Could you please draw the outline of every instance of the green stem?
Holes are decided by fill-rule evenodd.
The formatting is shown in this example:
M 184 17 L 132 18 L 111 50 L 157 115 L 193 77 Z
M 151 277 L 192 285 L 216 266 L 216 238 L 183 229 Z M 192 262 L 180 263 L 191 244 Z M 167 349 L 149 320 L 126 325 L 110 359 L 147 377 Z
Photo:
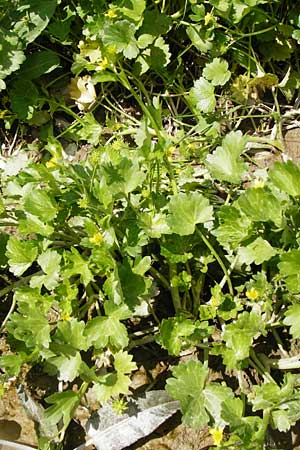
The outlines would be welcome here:
M 152 126 L 156 133 L 158 139 L 161 143 L 162 141 L 161 131 L 155 119 L 152 115 L 149 110 L 139 96 L 135 91 L 131 85 L 127 76 L 123 68 L 120 65 L 120 73 L 118 77 L 122 85 L 127 89 L 128 89 L 132 96 L 134 97 L 144 114 L 149 120 Z M 147 91 L 145 90 L 143 85 L 136 79 L 136 84 L 137 82 L 138 87 L 145 96 L 146 99 L 150 106 L 150 99 Z
M 233 30 L 231 30 L 232 33 L 240 36 L 240 38 L 250 37 L 252 36 L 256 36 L 262 34 L 263 34 L 276 28 L 277 25 L 273 25 L 269 27 L 261 30 L 259 30 L 255 32 L 245 33 L 241 33 L 237 31 Z
M 12 222 L 0 221 L 0 227 L 15 227 L 19 224 L 16 222 Z
M 229 268 L 229 270 L 227 270 L 228 276 L 230 275 L 234 268 L 236 264 L 238 259 L 238 255 L 236 255 L 236 256 L 233 260 Z M 220 284 L 221 290 L 225 284 L 227 280 L 226 276 L 224 275 L 223 279 L 221 280 Z
M 83 306 L 79 308 L 78 312 L 78 316 L 79 320 L 80 320 L 85 317 L 85 316 L 89 309 L 93 304 L 94 303 L 96 303 L 98 296 L 94 295 L 96 296 L 89 296 L 87 301 L 83 305 Z
M 13 290 L 17 288 L 26 284 L 33 276 L 41 275 L 44 273 L 42 270 L 27 276 L 13 283 L 12 283 L 1 290 L 0 291 L 0 298 L 4 296 Z
M 230 277 L 226 267 L 224 263 L 219 255 L 206 237 L 196 226 L 196 231 L 197 233 L 211 252 L 219 264 L 225 276 L 229 291 L 233 297 L 234 293 Z
M 242 370 L 237 370 L 237 378 L 239 386 L 241 393 L 244 397 L 243 401 L 244 407 L 245 410 L 245 393 L 246 395 L 249 391 L 249 388 L 248 383 L 245 379 Z
M 253 349 L 251 347 L 250 352 L 250 361 L 252 360 L 253 365 L 260 374 L 270 382 L 276 384 L 276 383 L 263 364 L 257 357 Z
M 168 160 L 168 158 L 169 157 L 165 156 L 164 161 L 169 175 L 172 189 L 173 194 L 176 195 L 178 192 L 177 185 L 173 170 L 172 166 Z
M 266 408 L 263 413 L 263 416 L 262 423 L 259 429 L 254 435 L 254 439 L 260 443 L 262 443 L 265 439 L 266 432 L 269 424 L 271 412 L 271 408 Z
M 129 351 L 134 348 L 143 346 L 150 343 L 155 342 L 157 333 L 152 335 L 147 335 L 141 338 L 132 340 L 127 349 Z
M 73 59 L 67 57 L 63 54 L 58 52 L 59 51 L 50 50 L 53 52 L 58 56 L 66 61 L 70 63 L 73 63 Z M 39 43 L 35 40 L 34 45 L 42 49 L 49 50 L 49 48 Z
M 166 289 L 169 290 L 171 289 L 170 285 L 168 281 L 158 270 L 153 267 L 152 266 L 149 270 L 150 273 L 161 282 L 162 286 Z
M 275 93 L 272 89 L 273 100 L 274 98 L 274 103 L 276 110 L 277 116 L 276 120 L 275 120 L 278 126 L 278 133 L 279 141 L 283 143 L 282 123 L 281 119 L 281 112 L 280 107 L 277 96 L 276 91 Z
M 278 150 L 283 151 L 283 146 L 282 141 L 269 139 L 266 137 L 253 136 L 249 136 L 248 138 L 248 142 L 261 143 L 265 145 L 269 145 L 272 147 L 276 147 Z
M 283 327 L 283 326 L 282 322 L 278 321 L 277 322 L 273 322 L 273 323 L 266 324 L 266 329 L 269 330 L 275 328 L 279 328 Z
M 8 321 L 16 306 L 17 300 L 15 296 L 14 295 L 11 306 L 6 316 L 1 325 L 0 330 L 0 334 L 5 328 L 6 324 Z
M 160 125 L 157 121 L 154 115 L 150 113 L 150 108 L 154 109 L 151 104 L 151 100 L 147 91 L 144 86 L 139 79 L 134 77 L 134 80 L 141 93 L 145 96 L 146 101 L 148 104 L 148 108 L 145 104 L 140 97 L 135 91 L 131 85 L 126 73 L 121 65 L 120 68 L 120 74 L 118 74 L 119 79 L 121 83 L 131 94 L 134 97 L 144 114 L 148 119 L 151 125 L 154 130 L 158 140 L 159 145 L 163 151 L 165 144 L 165 138 L 162 130 Z M 172 190 L 175 195 L 178 191 L 176 181 L 173 170 L 172 166 L 168 160 L 167 156 L 165 156 L 164 161 L 170 178 Z
M 85 124 L 82 118 L 77 114 L 70 108 L 64 105 L 51 100 L 49 103 L 51 102 L 53 104 L 57 111 L 60 110 L 65 112 L 72 117 L 79 123 L 83 126 L 85 126 Z M 69 128 L 74 124 L 71 124 L 68 128 Z
M 289 356 L 287 351 L 284 349 L 282 341 L 276 329 L 274 328 L 271 330 L 275 340 L 281 353 L 284 357 L 288 357 Z
M 170 289 L 171 294 L 174 307 L 176 314 L 181 308 L 181 301 L 179 293 L 178 287 L 173 287 L 172 284 L 172 278 L 177 275 L 177 269 L 176 264 L 170 264 L 169 267 L 169 275 L 171 284 Z
M 80 388 L 78 393 L 81 398 L 84 395 L 88 388 L 90 383 L 88 382 L 83 382 Z
M 209 355 L 210 351 L 210 349 L 208 345 L 207 344 L 204 348 L 203 346 L 203 363 L 207 363 L 208 364 Z M 205 338 L 203 341 L 204 345 L 208 343 L 208 338 Z
M 201 303 L 201 295 L 205 280 L 206 274 L 201 272 L 196 282 L 195 286 L 192 286 L 193 304 L 193 315 L 195 316 L 198 314 L 200 305 Z

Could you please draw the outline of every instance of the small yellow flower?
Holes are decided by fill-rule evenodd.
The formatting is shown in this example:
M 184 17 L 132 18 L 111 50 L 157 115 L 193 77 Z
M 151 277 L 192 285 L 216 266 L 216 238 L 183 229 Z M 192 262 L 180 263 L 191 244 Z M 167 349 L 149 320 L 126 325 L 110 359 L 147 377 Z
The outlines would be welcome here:
M 116 54 L 116 50 L 117 50 L 115 45 L 111 45 L 107 47 L 106 50 L 106 51 L 109 55 L 114 56 Z
M 121 150 L 124 145 L 124 144 L 123 140 L 119 139 L 117 139 L 111 144 L 111 148 L 116 151 L 117 151 Z
M 53 157 L 48 161 L 46 163 L 46 167 L 52 169 L 50 168 L 55 168 L 57 165 L 57 157 L 55 156 Z
M 113 19 L 117 17 L 117 14 L 116 9 L 112 9 L 114 8 L 110 9 L 105 13 L 105 16 L 109 18 L 109 19 Z
M 89 238 L 90 243 L 98 245 L 103 241 L 103 236 L 100 232 L 96 232 L 93 236 Z
M 122 126 L 123 125 L 119 122 L 115 122 L 112 128 L 114 131 L 118 131 Z
M 176 147 L 172 145 L 171 145 L 167 147 L 166 150 L 166 155 L 169 160 L 171 160 L 176 149 Z
M 253 183 L 252 188 L 256 189 L 261 188 L 263 188 L 265 184 L 266 183 L 262 180 L 255 180 L 254 185 Z
M 218 299 L 216 299 L 213 295 L 211 298 L 211 305 L 212 307 L 216 307 L 219 306 L 219 302 Z
M 65 312 L 63 312 L 60 317 L 61 317 L 61 320 L 66 321 L 70 321 L 71 319 L 71 317 L 69 313 Z
M 259 298 L 259 294 L 257 290 L 253 287 L 251 287 L 251 289 L 246 291 L 246 297 L 250 300 L 257 300 Z
M 0 119 L 3 119 L 5 116 L 9 111 L 7 110 L 1 110 L 0 113 Z
M 213 21 L 213 15 L 209 12 L 205 15 L 204 20 L 204 22 L 205 26 L 209 24 L 209 22 Z
M 124 399 L 120 399 L 118 400 L 114 400 L 112 404 L 113 410 L 114 410 L 116 414 L 120 415 L 124 413 L 127 408 L 127 403 Z
M 92 166 L 94 166 L 98 164 L 100 159 L 100 152 L 98 151 L 94 151 L 89 157 L 89 161 Z
M 187 146 L 187 148 L 191 151 L 195 150 L 196 148 L 196 144 L 194 143 L 189 143 Z
M 80 208 L 84 209 L 88 208 L 88 202 L 87 198 L 83 198 L 79 199 L 77 203 Z
M 107 68 L 109 63 L 108 62 L 107 58 L 105 56 L 101 62 L 100 61 L 96 68 L 97 71 L 103 71 Z
M 149 190 L 145 189 L 143 189 L 141 193 L 143 198 L 147 198 L 151 195 L 150 194 Z
M 221 443 L 223 438 L 223 430 L 222 428 L 218 428 L 216 429 L 212 428 L 209 430 L 211 435 L 213 439 L 213 442 L 215 446 L 220 446 Z

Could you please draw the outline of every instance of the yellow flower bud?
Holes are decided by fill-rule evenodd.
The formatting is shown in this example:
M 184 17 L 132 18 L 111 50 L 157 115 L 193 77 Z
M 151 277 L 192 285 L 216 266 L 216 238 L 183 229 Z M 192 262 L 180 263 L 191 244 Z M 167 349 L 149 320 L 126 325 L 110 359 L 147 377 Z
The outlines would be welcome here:
M 210 23 L 213 19 L 213 15 L 209 12 L 205 15 L 204 20 L 204 22 L 205 26 L 209 24 L 209 21 Z

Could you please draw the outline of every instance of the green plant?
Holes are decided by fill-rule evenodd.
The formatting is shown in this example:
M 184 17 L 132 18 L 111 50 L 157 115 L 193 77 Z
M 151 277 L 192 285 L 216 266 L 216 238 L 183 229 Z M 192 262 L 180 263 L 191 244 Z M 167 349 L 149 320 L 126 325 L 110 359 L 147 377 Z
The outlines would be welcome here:
M 19 375 L 23 366 L 38 367 L 57 379 L 61 389 L 44 400 L 48 405 L 44 420 L 51 426 L 52 436 L 46 436 L 40 427 L 40 448 L 47 448 L 50 439 L 59 446 L 77 407 L 89 389 L 101 404 L 121 398 L 129 393 L 132 373 L 138 368 L 131 349 L 155 341 L 172 356 L 180 357 L 182 351 L 193 349 L 193 359 L 174 367 L 165 389 L 180 402 L 184 423 L 198 428 L 210 424 L 217 447 L 250 449 L 264 448 L 272 428 L 285 432 L 300 419 L 299 377 L 292 371 L 300 366 L 299 355 L 292 352 L 291 346 L 300 336 L 298 320 L 299 306 L 299 166 L 292 162 L 276 162 L 269 170 L 252 162 L 253 146 L 281 149 L 285 107 L 278 101 L 291 100 L 299 82 L 289 57 L 297 55 L 297 13 L 289 2 L 267 2 L 262 0 L 190 2 L 101 1 L 47 2 L 41 6 L 30 0 L 17 2 L 0 20 L 4 43 L 0 50 L 1 75 L 3 92 L 1 117 L 9 133 L 15 130 L 21 149 L 17 154 L 1 159 L 1 265 L 5 272 L 1 296 L 10 306 L 1 327 L 12 350 L 0 358 L 4 379 Z M 70 148 L 88 146 L 86 158 L 73 161 Z M 38 143 L 26 140 L 28 126 L 37 129 Z M 43 151 L 40 162 L 34 161 L 27 150 Z M 210 381 L 219 364 L 224 379 Z M 224 374 L 233 373 L 233 385 L 226 385 Z M 8 30 L 4 27 L 9 16 L 15 25 Z M 282 61 L 275 71 L 274 61 Z

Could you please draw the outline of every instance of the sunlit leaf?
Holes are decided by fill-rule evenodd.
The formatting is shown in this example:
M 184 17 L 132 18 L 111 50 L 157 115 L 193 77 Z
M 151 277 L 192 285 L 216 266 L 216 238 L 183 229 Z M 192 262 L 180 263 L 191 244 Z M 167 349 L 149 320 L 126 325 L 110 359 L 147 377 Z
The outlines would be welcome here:
M 200 223 L 204 223 L 213 219 L 213 209 L 210 205 L 208 199 L 198 192 L 193 192 L 191 193 L 180 193 L 172 196 L 169 205 L 169 215 L 167 218 L 167 222 L 170 228 L 171 232 L 178 234 L 182 236 L 192 234 L 194 233 L 196 224 Z
M 252 221 L 257 222 L 264 222 L 273 221 L 275 224 L 280 226 L 282 221 L 282 208 L 280 200 L 276 197 L 268 190 L 264 188 L 250 188 L 240 195 L 238 199 L 234 204 L 235 207 L 241 209 L 244 214 L 249 217 Z
M 207 424 L 209 420 L 209 416 L 204 407 L 204 398 L 203 390 L 208 374 L 208 368 L 198 361 L 191 360 L 186 363 L 175 367 L 172 372 L 172 377 L 168 378 L 166 388 L 166 390 L 174 399 L 179 400 L 182 413 L 183 413 L 183 422 L 192 427 L 199 428 Z
M 53 375 L 57 374 L 58 380 L 66 382 L 72 382 L 79 375 L 80 371 L 81 364 L 82 362 L 81 357 L 79 352 L 67 352 L 65 349 L 64 353 L 47 359 L 45 369 L 48 373 Z
M 30 267 L 37 256 L 38 250 L 35 242 L 31 241 L 20 240 L 12 235 L 8 241 L 6 250 L 6 254 L 10 268 L 10 270 L 15 276 L 20 276 Z
M 89 284 L 93 279 L 93 275 L 89 267 L 89 261 L 83 258 L 75 248 L 71 248 L 71 252 L 66 253 L 68 263 L 66 267 L 63 272 L 64 277 L 70 277 L 74 275 L 80 275 L 80 279 L 85 286 Z
M 281 275 L 285 280 L 287 288 L 290 292 L 295 294 L 300 292 L 300 251 L 295 249 L 285 253 L 283 253 L 280 258 L 280 262 L 278 263 L 278 267 Z
M 215 86 L 222 85 L 226 84 L 229 79 L 230 79 L 231 73 L 228 69 L 228 65 L 227 61 L 223 60 L 220 58 L 214 58 L 212 62 L 205 65 L 205 67 L 203 70 L 203 76 L 208 80 Z
M 285 163 L 275 162 L 273 168 L 269 172 L 269 176 L 271 180 L 278 188 L 292 196 L 300 196 L 300 168 L 290 160 Z
M 212 38 L 215 36 L 212 34 L 204 28 L 202 24 L 200 24 L 194 25 L 193 23 L 193 25 L 189 25 L 186 29 L 187 34 L 191 41 L 194 46 L 201 52 L 205 53 L 209 51 L 213 46 Z
M 37 287 L 41 288 L 43 284 L 47 289 L 51 290 L 55 288 L 58 284 L 60 275 L 60 266 L 61 256 L 56 251 L 52 250 L 48 250 L 42 253 L 37 260 L 38 263 L 42 269 L 45 275 L 38 275 L 31 278 L 30 282 L 30 286 L 34 288 Z
M 270 245 L 268 241 L 265 240 L 259 237 L 254 241 L 245 247 L 239 247 L 238 251 L 239 259 L 240 263 L 249 265 L 253 263 L 253 262 L 257 265 L 259 265 L 276 255 L 277 251 Z
M 37 217 L 44 222 L 47 223 L 53 220 L 57 214 L 57 210 L 56 205 L 54 200 L 50 198 L 46 191 L 37 188 L 29 191 L 23 196 L 23 202 L 25 211 Z
M 104 348 L 108 345 L 116 349 L 120 349 L 126 347 L 128 344 L 128 337 L 126 327 L 117 319 L 113 317 L 105 317 L 96 317 L 90 320 L 86 326 L 84 333 L 86 337 L 89 346 L 92 345 L 96 348 Z
M 250 312 L 244 311 L 243 313 L 239 314 L 238 319 L 234 322 L 230 323 L 225 326 L 223 334 L 223 338 L 226 342 L 226 346 L 234 352 L 237 361 L 243 360 L 249 356 L 250 349 L 254 338 L 264 333 L 265 325 L 260 315 L 254 312 Z
M 283 321 L 285 325 L 291 326 L 290 327 L 290 331 L 294 339 L 296 339 L 300 338 L 300 319 L 299 321 L 300 313 L 300 304 L 294 303 L 296 304 L 291 305 L 285 313 L 285 317 Z
M 22 45 L 17 35 L 12 31 L 0 29 L 0 40 L 1 44 L 0 51 L 0 79 L 4 79 L 6 76 L 19 69 L 20 65 L 25 61 L 25 55 L 22 49 Z M 5 84 L 2 88 L 5 88 Z
M 14 24 L 12 28 L 18 35 L 21 40 L 27 44 L 33 42 L 47 26 L 56 9 L 57 4 L 57 0 L 44 0 L 41 2 L 38 0 L 21 0 L 18 6 L 12 15 L 13 17 Z
M 212 234 L 217 237 L 220 244 L 226 247 L 236 248 L 242 242 L 250 236 L 251 232 L 251 220 L 244 214 L 232 206 L 225 205 L 219 210 L 218 216 L 219 224 L 217 228 L 212 231 Z
M 71 419 L 74 411 L 80 400 L 78 393 L 71 391 L 65 391 L 63 392 L 58 392 L 46 398 L 45 401 L 52 406 L 46 409 L 45 413 L 45 417 L 51 427 L 57 423 L 58 425 L 62 419 L 64 425 L 67 425 Z
M 137 43 L 135 36 L 136 26 L 132 23 L 127 20 L 123 20 L 121 21 L 117 21 L 112 24 L 108 24 L 104 27 L 103 34 L 103 41 L 105 45 L 110 46 L 114 46 L 117 53 L 121 52 L 129 59 L 133 59 L 138 55 L 139 51 Z
M 246 139 L 240 131 L 232 131 L 223 139 L 222 146 L 218 147 L 212 154 L 207 156 L 206 161 L 206 165 L 212 176 L 212 177 L 222 181 L 227 181 L 234 184 L 240 183 L 246 170 L 246 165 L 240 156 L 245 149 Z
M 30 303 L 19 303 L 18 311 L 13 313 L 7 326 L 7 330 L 14 336 L 14 338 L 24 342 L 27 347 L 31 351 L 36 348 L 41 350 L 49 347 L 50 337 L 50 326 L 47 319 L 44 314 L 42 314 L 36 306 L 34 302 Z
M 200 112 L 208 113 L 214 111 L 216 104 L 216 99 L 214 93 L 214 86 L 208 81 L 202 77 L 200 79 L 195 81 L 194 86 L 190 91 L 189 97 L 191 101 Z

